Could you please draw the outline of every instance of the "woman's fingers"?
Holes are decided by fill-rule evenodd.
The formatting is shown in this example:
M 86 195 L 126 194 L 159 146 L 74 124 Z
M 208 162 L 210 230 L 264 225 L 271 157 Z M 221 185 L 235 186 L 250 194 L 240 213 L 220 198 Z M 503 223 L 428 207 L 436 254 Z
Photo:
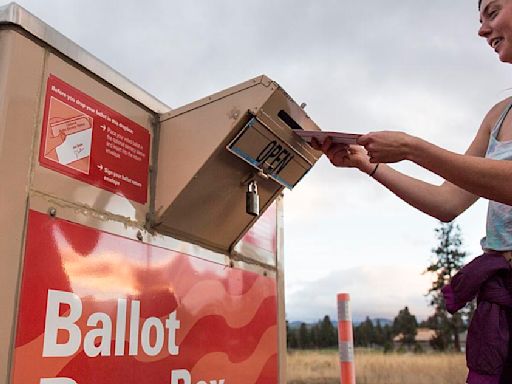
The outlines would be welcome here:
M 364 147 L 369 144 L 372 138 L 372 133 L 371 133 L 364 135 L 360 136 L 357 140 L 357 144 Z
M 370 162 L 375 163 L 381 162 L 386 163 L 392 163 L 401 161 L 407 159 L 408 147 L 412 137 L 402 132 L 394 131 L 382 131 L 378 132 L 373 132 L 359 137 L 357 143 L 363 146 L 367 151 L 370 158 Z
M 326 155 L 331 147 L 332 143 L 332 139 L 329 137 L 328 137 L 323 141 L 321 149 Z
M 330 158 L 336 155 L 337 154 L 342 153 L 348 155 L 348 147 L 341 145 L 331 145 L 325 154 Z
M 311 145 L 314 149 L 322 151 L 333 165 L 342 167 L 349 166 L 351 155 L 356 153 L 357 151 L 355 148 L 351 149 L 349 145 L 345 144 L 337 143 L 333 143 L 332 138 L 328 136 L 321 144 L 316 138 L 312 138 Z M 361 150 L 363 149 L 359 146 L 357 146 Z
M 313 137 L 310 143 L 312 147 L 316 150 L 322 150 L 322 146 L 319 142 L 315 137 Z

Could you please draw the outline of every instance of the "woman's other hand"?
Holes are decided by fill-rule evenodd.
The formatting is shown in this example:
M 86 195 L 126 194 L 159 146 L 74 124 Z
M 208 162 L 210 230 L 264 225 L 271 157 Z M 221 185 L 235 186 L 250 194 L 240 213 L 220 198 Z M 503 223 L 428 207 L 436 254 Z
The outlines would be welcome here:
M 403 132 L 391 131 L 381 131 L 379 132 L 374 132 L 361 136 L 357 141 L 357 143 L 365 148 L 368 153 L 371 163 L 393 163 L 408 159 L 412 150 L 413 145 L 416 138 Z
M 329 136 L 323 143 L 319 143 L 316 139 L 313 138 L 311 143 L 312 147 L 323 152 L 332 164 L 337 167 L 350 168 L 356 168 L 368 174 L 375 167 L 370 162 L 366 150 L 362 147 L 358 145 L 352 145 L 333 143 L 331 138 Z

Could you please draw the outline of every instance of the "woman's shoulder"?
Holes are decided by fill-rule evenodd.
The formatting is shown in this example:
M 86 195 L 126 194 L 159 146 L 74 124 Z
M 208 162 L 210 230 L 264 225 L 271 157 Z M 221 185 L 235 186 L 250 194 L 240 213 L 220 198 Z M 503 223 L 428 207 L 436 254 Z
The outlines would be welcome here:
M 487 115 L 492 115 L 498 117 L 511 103 L 512 105 L 512 96 L 504 99 L 495 104 L 489 111 Z
M 501 115 L 510 104 L 512 104 L 512 97 L 507 97 L 494 105 L 487 113 L 483 121 L 483 126 L 490 130 L 491 127 L 497 122 Z

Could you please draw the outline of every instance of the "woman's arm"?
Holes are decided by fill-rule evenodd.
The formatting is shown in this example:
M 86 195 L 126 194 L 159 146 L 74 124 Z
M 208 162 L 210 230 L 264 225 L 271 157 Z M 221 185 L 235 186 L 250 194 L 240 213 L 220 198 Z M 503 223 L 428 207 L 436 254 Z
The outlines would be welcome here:
M 397 171 L 385 164 L 380 164 L 378 169 L 373 177 L 380 183 L 404 201 L 419 210 L 444 222 L 450 222 L 463 212 L 477 200 L 478 196 L 468 192 L 446 181 L 441 185 L 434 185 L 411 177 Z
M 400 198 L 412 206 L 425 213 L 446 222 L 451 221 L 463 212 L 477 200 L 479 196 L 487 196 L 483 194 L 473 193 L 454 183 L 461 177 L 458 173 L 469 173 L 465 163 L 465 159 L 489 161 L 484 158 L 488 144 L 491 127 L 495 122 L 508 100 L 496 105 L 488 114 L 484 120 L 473 141 L 464 155 L 457 155 L 437 147 L 427 142 L 400 132 L 377 132 L 363 136 L 359 141 L 366 147 L 368 154 L 361 147 L 332 144 L 330 140 L 326 140 L 322 146 L 315 142 L 314 146 L 325 153 L 333 165 L 340 167 L 356 167 L 368 174 L 374 169 L 376 163 L 381 163 L 373 176 L 380 183 Z M 405 159 L 409 159 L 449 180 L 438 186 L 411 177 L 397 171 L 383 163 L 400 161 Z M 461 161 L 463 171 L 454 169 L 452 165 L 452 161 Z M 512 162 L 509 169 L 512 176 Z M 451 173 L 452 181 L 446 174 Z M 512 201 L 512 192 L 509 197 Z
M 415 143 L 414 150 L 410 155 L 408 159 L 450 181 L 461 188 L 479 196 L 509 205 L 512 205 L 512 162 L 507 160 L 495 160 L 465 155 L 461 155 L 445 150 L 423 140 L 419 140 Z
M 376 132 L 361 137 L 359 143 L 363 145 L 371 155 L 371 162 L 394 162 L 406 159 L 412 161 L 444 178 L 448 182 L 442 185 L 442 191 L 450 200 L 446 202 L 451 206 L 450 211 L 459 213 L 472 203 L 469 195 L 480 196 L 507 204 L 512 205 L 512 162 L 508 161 L 487 159 L 483 158 L 487 145 L 491 128 L 509 100 L 504 100 L 491 109 L 485 118 L 472 144 L 465 155 L 457 154 L 436 146 L 424 140 L 398 132 Z M 398 177 L 391 174 L 387 175 L 388 171 L 383 167 L 383 184 L 392 190 L 400 186 L 404 182 L 396 181 Z
M 448 222 L 453 220 L 473 204 L 479 197 L 449 182 L 445 182 L 440 185 L 434 185 L 417 179 L 404 174 L 392 168 L 385 164 L 381 164 L 373 176 L 377 181 L 407 203 L 419 210 L 444 222 Z M 481 144 L 480 140 L 475 140 L 469 148 L 467 154 L 477 156 L 485 152 L 486 146 Z M 374 168 L 373 164 L 370 169 Z
M 450 183 L 446 182 L 439 186 L 427 183 L 399 172 L 385 164 L 381 164 L 372 177 L 404 201 L 421 211 L 442 221 L 451 221 L 476 201 L 478 197 Z M 328 138 L 323 144 L 313 143 L 314 147 L 323 151 L 334 166 L 356 168 L 369 175 L 375 168 L 375 164 L 370 163 L 370 159 L 364 148 L 357 146 L 348 146 L 341 144 L 333 144 Z M 477 151 L 474 143 L 468 151 Z

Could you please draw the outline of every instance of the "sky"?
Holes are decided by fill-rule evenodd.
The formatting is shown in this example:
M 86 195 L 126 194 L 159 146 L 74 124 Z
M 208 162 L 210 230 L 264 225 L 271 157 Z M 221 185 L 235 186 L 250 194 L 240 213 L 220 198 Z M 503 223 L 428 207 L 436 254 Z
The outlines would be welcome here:
M 169 106 L 175 108 L 264 73 L 280 84 L 299 104 L 305 101 L 307 114 L 324 130 L 360 133 L 382 130 L 401 130 L 455 152 L 464 152 L 473 138 L 485 114 L 495 103 L 511 94 L 512 80 L 510 71 L 477 34 L 479 24 L 476 0 L 373 0 L 359 1 L 337 0 L 262 0 L 258 1 L 222 0 L 151 0 L 144 2 L 132 0 L 18 0 L 19 4 Z M 323 157 L 294 190 L 285 192 L 285 257 L 286 311 L 288 320 L 315 321 L 327 314 L 336 319 L 336 293 L 350 292 L 353 318 L 392 318 L 406 305 L 418 319 L 425 319 L 432 311 L 425 297 L 433 278 L 422 273 L 429 263 L 436 240 L 434 230 L 440 222 L 409 207 L 372 179 L 356 170 L 335 168 Z M 456 220 L 461 228 L 468 261 L 480 254 L 479 242 L 485 231 L 486 201 L 480 200 Z M 443 180 L 412 164 L 405 162 L 393 166 L 414 177 L 438 184 Z

